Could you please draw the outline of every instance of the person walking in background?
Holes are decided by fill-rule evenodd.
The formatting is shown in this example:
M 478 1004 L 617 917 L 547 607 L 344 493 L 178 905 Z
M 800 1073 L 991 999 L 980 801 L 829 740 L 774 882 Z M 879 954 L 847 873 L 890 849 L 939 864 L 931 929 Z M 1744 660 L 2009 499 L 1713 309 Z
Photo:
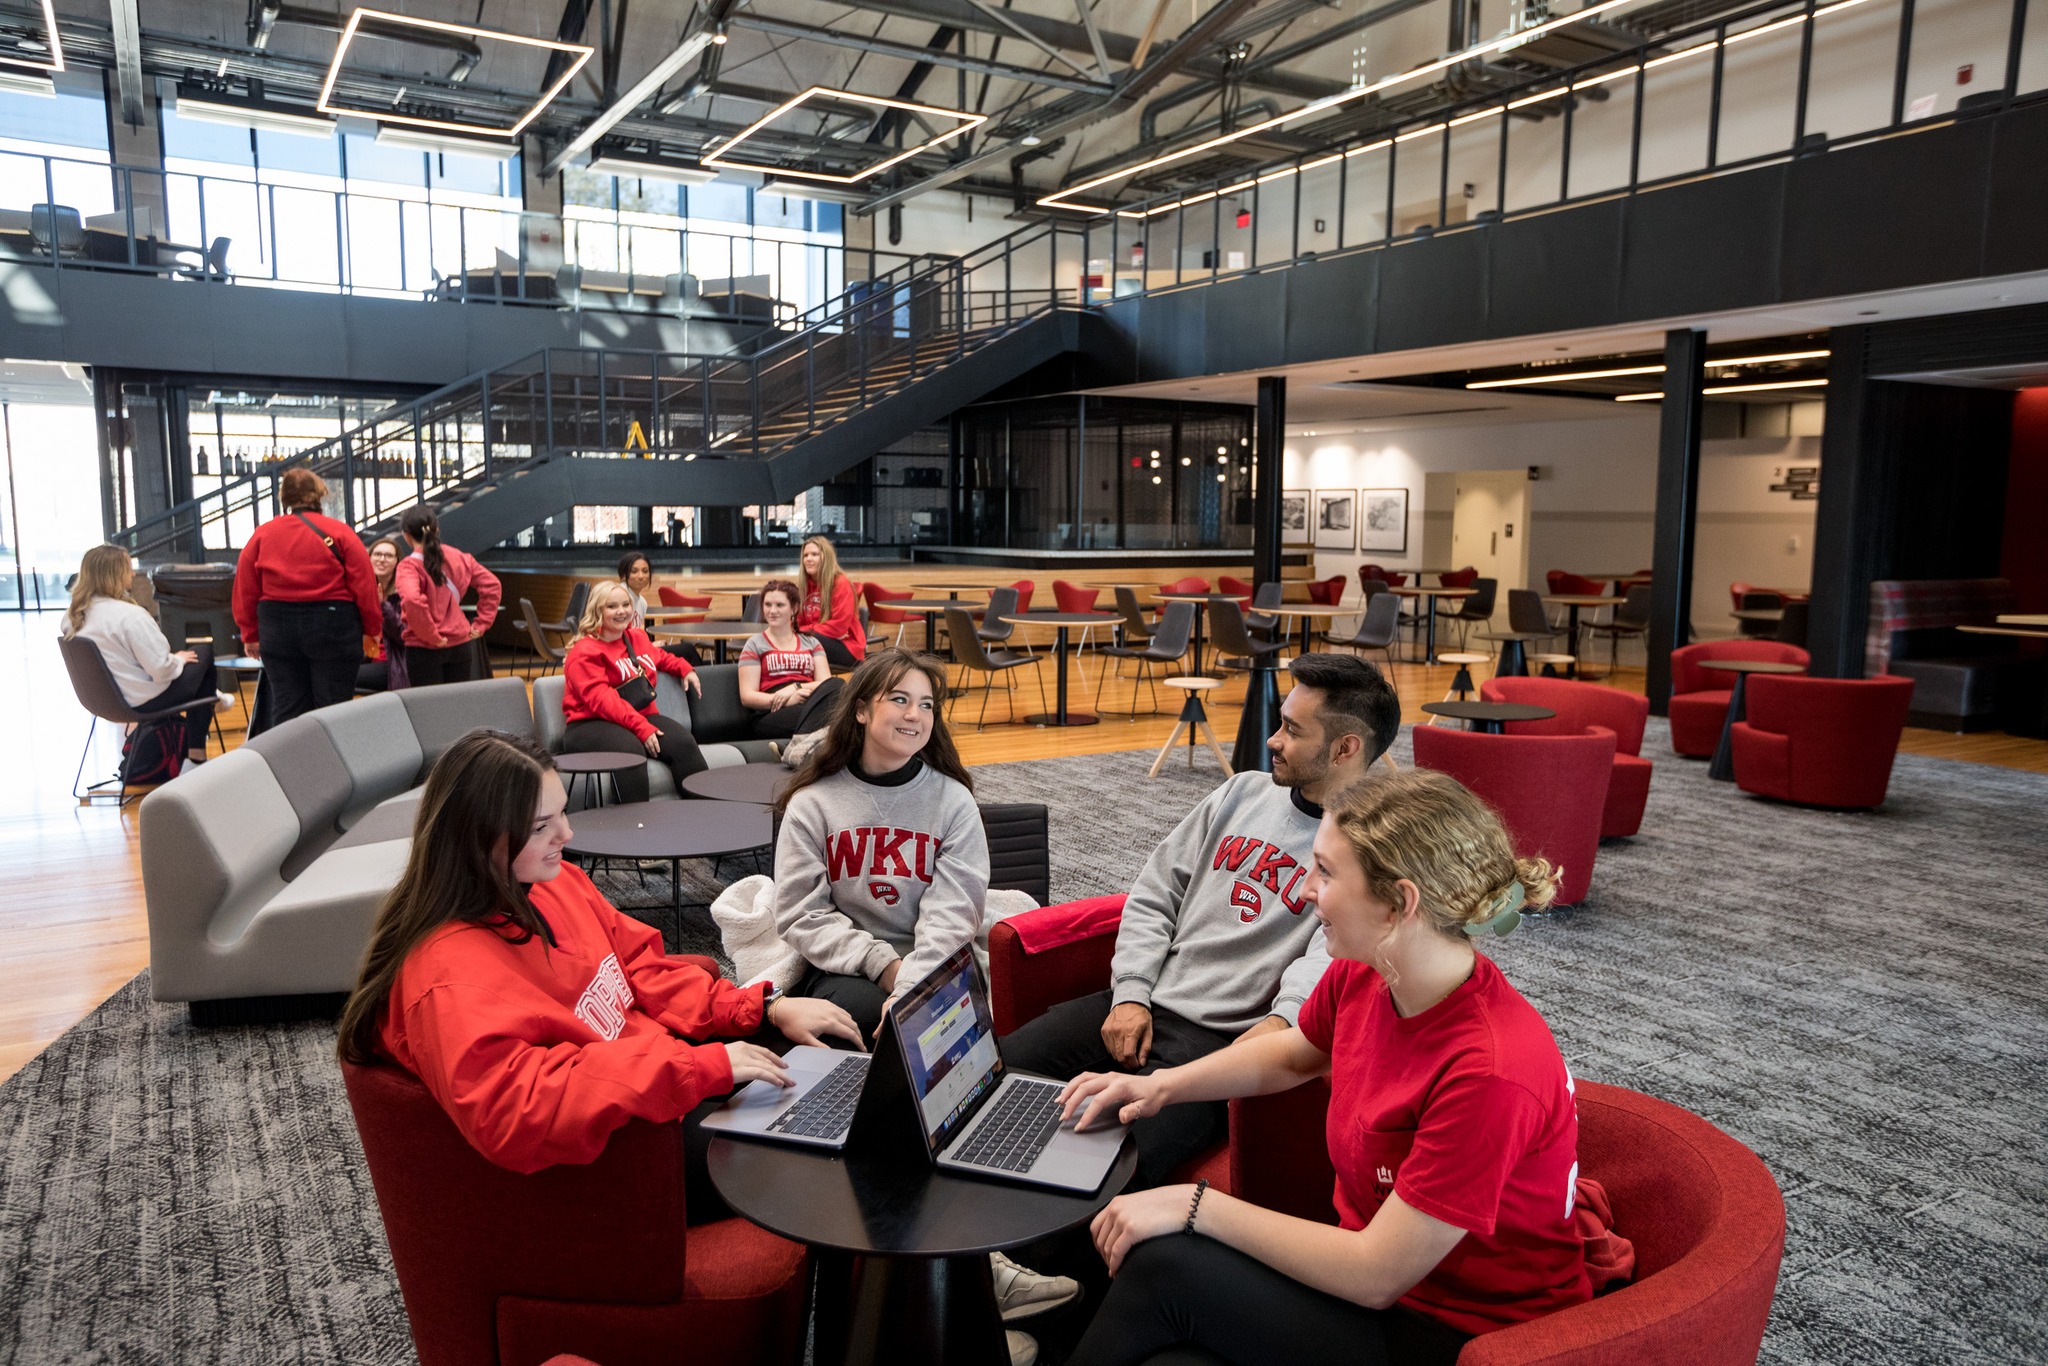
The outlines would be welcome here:
M 417 506 L 404 513 L 400 529 L 414 552 L 398 564 L 397 578 L 409 686 L 468 681 L 485 677 L 480 640 L 493 622 L 502 593 L 500 581 L 471 555 L 441 541 L 436 518 L 430 509 Z M 477 593 L 477 613 L 473 624 L 462 611 L 461 599 L 473 585 Z
M 796 629 L 818 638 L 832 667 L 849 670 L 866 657 L 866 637 L 858 615 L 858 594 L 851 580 L 841 572 L 834 548 L 825 536 L 815 535 L 805 539 L 800 556 L 802 596 L 796 619 Z
M 256 529 L 239 554 L 233 591 L 233 612 L 246 654 L 263 662 L 262 701 L 249 728 L 252 734 L 353 696 L 357 672 L 366 653 L 374 652 L 384 626 L 374 573 L 361 541 L 348 526 L 319 512 L 327 491 L 324 481 L 310 469 L 293 466 L 279 478 L 279 500 L 286 511 Z
M 127 597 L 135 569 L 125 549 L 101 544 L 84 553 L 62 629 L 64 636 L 90 639 L 98 648 L 125 702 L 139 711 L 153 711 L 214 694 L 216 711 L 234 705 L 234 697 L 218 691 L 211 647 L 173 652 L 156 621 Z M 183 716 L 184 752 L 189 762 L 204 762 L 211 711 L 195 710 Z
M 398 541 L 389 537 L 380 537 L 369 544 L 367 552 L 376 580 L 376 590 L 382 607 L 383 623 L 379 656 L 365 661 L 358 671 L 357 690 L 371 692 L 400 690 L 408 686 L 409 681 L 405 665 L 402 620 L 396 582 L 397 567 L 407 551 Z
M 800 590 L 788 580 L 772 580 L 764 586 L 760 600 L 764 630 L 747 640 L 738 659 L 738 682 L 741 701 L 751 711 L 753 735 L 759 739 L 782 740 L 823 727 L 841 691 L 842 681 L 833 677 L 820 639 L 798 632 L 792 624 Z
M 633 624 L 632 593 L 624 584 L 607 581 L 595 585 L 564 663 L 564 752 L 644 753 L 668 766 L 681 796 L 683 779 L 708 767 L 687 725 L 658 711 L 654 679 L 657 673 L 671 673 L 690 692 L 702 695 L 702 683 L 691 664 L 654 644 L 643 630 Z M 616 775 L 621 799 L 626 802 L 645 802 L 650 796 L 645 766 L 634 766 Z

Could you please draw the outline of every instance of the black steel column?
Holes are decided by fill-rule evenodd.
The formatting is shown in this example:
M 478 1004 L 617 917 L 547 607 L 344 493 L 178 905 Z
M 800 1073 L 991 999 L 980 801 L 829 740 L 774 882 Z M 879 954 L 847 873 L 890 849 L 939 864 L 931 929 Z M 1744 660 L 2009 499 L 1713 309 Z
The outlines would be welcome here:
M 1281 574 L 1281 538 L 1280 505 L 1283 470 L 1286 382 L 1284 376 L 1264 376 L 1259 379 L 1255 439 L 1253 505 L 1253 584 L 1278 582 Z M 1270 772 L 1271 760 L 1266 741 L 1279 726 L 1276 676 L 1268 656 L 1254 661 L 1231 763 L 1236 772 L 1254 769 Z
M 1651 713 L 1666 716 L 1671 689 L 1670 652 L 1692 640 L 1690 615 L 1697 522 L 1706 332 L 1698 330 L 1673 330 L 1666 334 L 1655 514 L 1651 621 L 1646 643 L 1648 661 L 1647 690 Z
M 1897 442 L 1891 438 L 1900 416 L 1888 400 L 1897 386 L 1870 383 L 1865 373 L 1866 326 L 1835 328 L 1829 335 L 1830 358 L 1821 452 L 1822 472 L 1813 538 L 1808 644 L 1812 675 L 1854 679 L 1864 675 L 1869 587 L 1891 560 L 1891 523 L 1887 513 L 1896 478 Z

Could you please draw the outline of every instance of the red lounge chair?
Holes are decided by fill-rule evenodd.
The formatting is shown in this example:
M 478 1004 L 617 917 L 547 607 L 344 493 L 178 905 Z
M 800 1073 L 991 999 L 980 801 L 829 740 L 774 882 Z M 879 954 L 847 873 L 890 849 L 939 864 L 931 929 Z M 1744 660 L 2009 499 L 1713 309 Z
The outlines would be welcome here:
M 1833 808 L 1869 808 L 1882 805 L 1915 685 L 1912 679 L 1887 675 L 1855 680 L 1759 675 L 1750 678 L 1746 690 L 1746 720 L 1734 724 L 1731 740 L 1737 785 L 1743 790 L 1786 801 Z
M 1639 757 L 1648 709 L 1647 697 L 1590 683 L 1545 677 L 1506 677 L 1488 680 L 1481 688 L 1482 700 L 1536 704 L 1554 710 L 1558 715 L 1548 720 L 1506 723 L 1507 735 L 1580 735 L 1590 726 L 1604 727 L 1616 734 L 1616 752 L 1601 823 L 1601 838 L 1629 837 L 1639 832 L 1652 776 L 1652 762 Z
M 1556 904 L 1569 905 L 1584 899 L 1589 889 L 1616 752 L 1616 733 L 1595 724 L 1577 735 L 1495 735 L 1437 727 L 1413 727 L 1416 766 L 1448 773 L 1493 807 L 1509 830 L 1517 857 L 1543 857 L 1563 870 Z
M 1697 667 L 1703 659 L 1751 660 L 1795 663 L 1803 667 L 1810 662 L 1805 649 L 1768 640 L 1736 639 L 1689 644 L 1671 652 L 1672 696 L 1668 705 L 1673 747 L 1678 754 L 1694 757 L 1711 757 L 1717 747 L 1732 694 L 1735 675 Z

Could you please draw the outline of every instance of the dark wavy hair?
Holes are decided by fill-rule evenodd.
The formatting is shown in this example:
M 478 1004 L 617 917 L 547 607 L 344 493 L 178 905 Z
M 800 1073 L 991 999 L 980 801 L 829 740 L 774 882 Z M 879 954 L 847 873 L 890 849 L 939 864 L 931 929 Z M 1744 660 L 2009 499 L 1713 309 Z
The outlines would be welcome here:
M 407 537 L 419 541 L 425 568 L 430 579 L 437 586 L 444 585 L 444 560 L 437 519 L 431 510 L 423 506 L 416 506 L 404 512 L 400 524 L 401 530 Z
M 784 594 L 793 612 L 801 607 L 803 600 L 801 591 L 795 582 L 784 579 L 771 579 L 763 585 L 760 596 L 765 598 L 768 593 L 779 592 Z
M 511 872 L 512 861 L 529 840 L 545 774 L 556 767 L 550 754 L 530 739 L 502 731 L 478 728 L 459 738 L 436 760 L 427 778 L 415 821 L 411 848 L 403 875 L 380 908 L 357 983 L 340 1019 L 337 1053 L 344 1062 L 367 1063 L 381 1059 L 380 1036 L 388 1000 L 396 978 L 411 953 L 438 928 L 455 921 L 498 929 L 513 943 L 524 943 L 538 935 L 551 941 L 546 925 Z
M 974 787 L 947 728 L 942 707 L 948 690 L 947 666 L 933 655 L 891 647 L 869 654 L 848 676 L 825 730 L 825 736 L 793 777 L 776 806 L 783 811 L 797 792 L 853 765 L 863 752 L 866 732 L 857 712 L 891 691 L 911 670 L 921 671 L 930 682 L 935 705 L 932 730 L 919 756 L 927 766 L 958 782 L 971 793 Z

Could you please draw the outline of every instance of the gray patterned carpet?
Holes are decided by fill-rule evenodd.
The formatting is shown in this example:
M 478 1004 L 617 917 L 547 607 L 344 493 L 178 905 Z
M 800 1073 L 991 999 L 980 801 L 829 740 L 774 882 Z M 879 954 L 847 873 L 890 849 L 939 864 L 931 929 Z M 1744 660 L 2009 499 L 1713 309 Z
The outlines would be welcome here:
M 1704 765 L 1672 759 L 1656 722 L 1645 750 L 1659 761 L 1643 837 L 1602 848 L 1589 902 L 1526 928 L 1496 948 L 1506 972 L 1549 1018 L 1576 1074 L 1652 1092 L 1706 1115 L 1762 1154 L 1785 1190 L 1791 1231 L 1763 1360 L 1771 1363 L 2048 1362 L 2048 976 L 2036 892 L 2048 828 L 2048 777 L 1902 757 L 1883 813 L 1836 816 L 1767 804 L 1705 779 Z M 194 1031 L 180 1010 L 152 1005 L 139 977 L 0 1089 L 0 1362 L 411 1362 L 405 1320 L 324 1026 Z M 1055 896 L 1124 889 L 1144 854 L 1215 778 L 1174 764 L 1150 784 L 1138 754 L 990 766 L 975 772 L 984 799 L 1045 801 L 1053 810 Z M 609 885 L 632 901 L 665 894 L 665 878 L 620 873 Z

